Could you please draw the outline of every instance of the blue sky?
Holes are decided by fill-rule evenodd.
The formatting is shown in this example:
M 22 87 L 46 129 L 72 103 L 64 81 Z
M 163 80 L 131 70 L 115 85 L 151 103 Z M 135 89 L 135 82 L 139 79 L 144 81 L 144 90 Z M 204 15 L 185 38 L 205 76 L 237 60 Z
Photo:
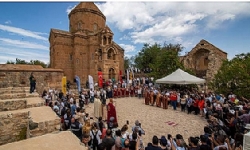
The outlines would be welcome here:
M 96 4 L 106 17 L 106 24 L 110 27 L 114 34 L 114 41 L 125 49 L 125 55 L 129 57 L 135 55 L 142 47 L 144 43 L 164 43 L 181 44 L 185 47 L 183 54 L 192 49 L 202 38 L 228 53 L 228 59 L 234 58 L 235 54 L 250 52 L 250 3 L 248 2 L 166 2 L 104 2 Z M 34 60 L 40 60 L 46 63 L 49 63 L 49 44 L 48 40 L 50 29 L 54 28 L 68 31 L 69 25 L 68 14 L 73 7 L 79 3 L 73 2 L 21 2 L 17 3 L 5 2 L 0 2 L 0 63 L 6 63 L 7 60 L 15 61 L 16 57 L 27 61 Z

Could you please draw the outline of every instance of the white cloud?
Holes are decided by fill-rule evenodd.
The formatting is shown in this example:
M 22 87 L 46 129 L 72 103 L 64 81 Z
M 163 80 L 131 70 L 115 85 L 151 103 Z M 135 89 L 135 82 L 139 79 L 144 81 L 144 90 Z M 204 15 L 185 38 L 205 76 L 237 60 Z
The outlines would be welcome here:
M 112 1 L 104 3 L 98 3 L 97 5 L 107 18 L 107 24 L 113 25 L 117 28 L 122 32 L 126 30 L 130 31 L 131 40 L 135 43 L 152 43 L 160 41 L 167 41 L 172 40 L 177 37 L 182 37 L 186 35 L 193 35 L 203 31 L 200 30 L 209 30 L 214 29 L 223 28 L 222 24 L 228 21 L 233 21 L 241 17 L 250 16 L 250 7 L 249 3 L 245 2 L 117 2 Z M 123 37 L 119 39 L 123 41 Z
M 68 14 L 78 5 L 73 5 L 75 6 L 68 6 L 67 10 L 66 8 L 66 13 Z
M 5 20 L 5 24 L 11 24 L 12 23 L 11 20 L 7 20 L 6 22 Z
M 17 48 L 4 47 L 0 47 L 0 64 L 6 63 L 9 59 L 9 61 L 14 61 L 15 63 L 16 58 L 18 58 L 29 62 L 31 60 L 39 60 L 44 62 L 47 63 L 49 62 L 49 52 L 45 52 L 44 54 L 44 50 L 42 53 L 30 50 Z
M 17 34 L 28 37 L 30 37 L 41 40 L 45 40 L 47 41 L 48 39 L 42 36 L 39 35 L 45 34 L 47 33 L 36 32 L 32 32 L 34 31 L 27 30 L 20 28 L 9 26 L 0 24 L 0 30 L 1 30 Z
M 131 40 L 131 37 L 127 36 L 129 35 L 125 35 L 120 38 L 118 39 L 121 40 Z
M 133 45 L 123 44 L 119 44 L 119 46 L 120 46 L 125 50 L 125 54 L 126 53 L 134 52 L 135 50 L 135 46 Z
M 49 47 L 39 44 L 35 43 L 33 43 L 26 41 L 15 40 L 4 38 L 0 38 L 0 44 L 3 45 L 7 45 L 16 47 L 21 48 L 35 49 L 46 50 L 48 51 L 49 49 Z

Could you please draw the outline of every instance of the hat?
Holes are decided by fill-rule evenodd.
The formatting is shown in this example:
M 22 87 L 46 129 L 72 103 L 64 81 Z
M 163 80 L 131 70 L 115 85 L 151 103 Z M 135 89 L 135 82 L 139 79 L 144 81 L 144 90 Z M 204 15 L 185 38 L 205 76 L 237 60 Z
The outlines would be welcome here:
M 135 122 L 135 125 L 139 126 L 139 121 L 137 119 Z
M 250 129 L 250 124 L 246 124 L 247 125 L 243 128 L 247 129 Z
M 161 144 L 164 146 L 166 146 L 168 144 L 167 141 L 166 137 L 164 136 L 162 136 L 160 140 Z

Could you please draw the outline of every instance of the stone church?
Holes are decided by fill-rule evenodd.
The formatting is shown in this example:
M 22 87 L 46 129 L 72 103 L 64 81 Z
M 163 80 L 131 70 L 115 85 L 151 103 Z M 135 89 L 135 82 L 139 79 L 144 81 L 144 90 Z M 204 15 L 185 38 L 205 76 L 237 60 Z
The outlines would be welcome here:
M 88 75 L 90 75 L 94 78 L 94 82 L 98 82 L 98 71 L 102 71 L 103 79 L 110 79 L 114 78 L 117 80 L 119 76 L 120 71 L 124 72 L 124 50 L 117 44 L 113 40 L 114 34 L 106 24 L 106 18 L 103 14 L 93 2 L 80 2 L 69 14 L 69 31 L 64 31 L 57 29 L 51 29 L 49 38 L 50 46 L 50 58 L 51 68 L 60 69 L 64 70 L 64 74 L 70 82 L 73 82 L 75 75 L 79 76 L 83 85 L 88 79 Z
M 220 68 L 223 62 L 223 60 L 226 60 L 227 58 L 227 53 L 218 48 L 212 44 L 205 40 L 201 40 L 193 49 L 184 56 L 181 56 L 180 61 L 184 64 L 185 68 L 188 68 L 194 71 L 197 77 L 203 78 L 207 80 L 207 83 L 211 81 L 212 80 L 214 76 Z

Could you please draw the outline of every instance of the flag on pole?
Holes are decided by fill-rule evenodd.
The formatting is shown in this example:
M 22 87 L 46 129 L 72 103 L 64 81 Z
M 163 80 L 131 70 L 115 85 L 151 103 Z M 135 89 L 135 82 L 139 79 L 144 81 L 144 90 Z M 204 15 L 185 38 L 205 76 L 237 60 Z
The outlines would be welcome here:
M 81 91 L 80 78 L 76 75 L 75 74 L 76 85 L 77 84 L 78 91 L 80 94 Z
M 126 72 L 127 74 L 127 84 L 129 84 L 129 70 L 128 68 Z
M 98 71 L 98 83 L 100 88 L 104 87 L 103 86 L 103 76 L 101 71 Z
M 120 69 L 119 75 L 119 79 L 122 85 L 123 82 L 122 77 L 122 71 Z
M 90 75 L 88 75 L 89 87 L 89 89 L 94 89 L 94 84 L 93 77 Z

